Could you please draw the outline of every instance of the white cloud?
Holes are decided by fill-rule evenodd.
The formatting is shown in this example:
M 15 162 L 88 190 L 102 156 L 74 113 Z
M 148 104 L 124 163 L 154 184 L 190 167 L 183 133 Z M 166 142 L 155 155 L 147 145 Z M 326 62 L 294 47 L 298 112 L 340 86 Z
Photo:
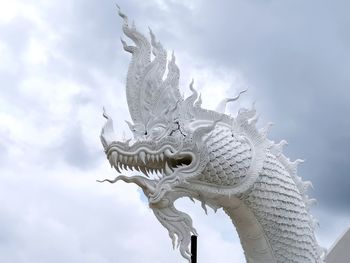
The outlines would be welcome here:
M 30 38 L 28 48 L 24 57 L 26 64 L 32 65 L 41 64 L 45 64 L 47 61 L 48 57 L 47 52 L 48 52 L 47 48 L 42 42 L 35 38 Z
M 20 5 L 18 1 L 11 1 L 1 0 L 0 3 L 0 4 L 2 8 L 0 10 L 0 21 L 3 23 L 5 23 L 15 18 L 18 14 L 20 11 Z

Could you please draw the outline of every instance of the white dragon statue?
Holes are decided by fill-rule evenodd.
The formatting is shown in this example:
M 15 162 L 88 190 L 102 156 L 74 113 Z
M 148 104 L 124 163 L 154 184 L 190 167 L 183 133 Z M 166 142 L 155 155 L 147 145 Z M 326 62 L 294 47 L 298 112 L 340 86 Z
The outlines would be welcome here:
M 291 161 L 281 152 L 286 141 L 275 143 L 267 138 L 269 125 L 261 129 L 256 128 L 257 117 L 255 109 L 241 109 L 235 118 L 225 114 L 226 103 L 237 100 L 240 96 L 222 101 L 214 111 L 201 108 L 201 98 L 191 83 L 190 88 L 193 94 L 186 98 L 181 95 L 179 89 L 179 69 L 176 64 L 174 53 L 168 62 L 166 51 L 150 29 L 150 41 L 136 29 L 135 24 L 129 24 L 127 16 L 119 10 L 119 14 L 123 19 L 123 32 L 135 45 L 129 45 L 122 39 L 124 50 L 131 53 L 132 57 L 127 74 L 126 91 L 128 107 L 133 123 L 127 122 L 134 136 L 133 141 L 117 141 L 114 136 L 112 119 L 104 112 L 107 121 L 101 132 L 101 140 L 109 162 L 119 173 L 123 169 L 137 170 L 141 175 L 130 176 L 120 175 L 113 180 L 107 179 L 99 182 L 107 181 L 113 183 L 121 180 L 128 183 L 135 183 L 142 189 L 157 219 L 168 230 L 173 246 L 177 245 L 182 256 L 190 261 L 189 246 L 192 234 L 197 234 L 190 217 L 174 207 L 174 201 L 182 197 L 199 200 L 204 210 L 209 206 L 215 210 L 222 208 L 231 219 L 237 230 L 247 262 L 252 263 L 322 263 L 325 252 L 317 243 L 314 232 L 315 221 L 309 212 L 309 207 L 315 200 L 309 198 L 306 192 L 311 185 L 310 181 L 304 182 L 297 174 L 297 167 L 301 160 Z

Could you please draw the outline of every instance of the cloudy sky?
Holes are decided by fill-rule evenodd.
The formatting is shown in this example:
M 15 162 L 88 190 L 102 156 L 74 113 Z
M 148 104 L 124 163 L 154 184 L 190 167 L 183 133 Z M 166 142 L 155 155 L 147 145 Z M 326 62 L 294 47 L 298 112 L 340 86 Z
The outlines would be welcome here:
M 121 35 L 121 19 L 117 16 L 114 0 L 78 0 L 0 0 L 0 262 L 19 263 L 89 262 L 93 263 L 132 262 L 156 263 L 184 261 L 177 251 L 173 251 L 166 231 L 158 222 L 148 207 L 136 186 L 119 183 L 114 185 L 96 183 L 95 179 L 110 178 L 116 176 L 104 156 L 98 135 L 104 122 L 101 115 L 103 105 L 113 117 L 119 138 L 130 136 L 124 120 L 129 118 L 124 89 L 130 55 L 124 52 L 119 39 Z M 191 79 L 195 78 L 195 87 L 201 92 L 206 108 L 214 107 L 222 97 L 230 96 L 247 87 L 250 91 L 237 103 L 228 108 L 234 116 L 240 106 L 248 107 L 255 101 L 262 125 L 269 121 L 276 123 L 269 136 L 273 140 L 286 139 L 289 143 L 285 153 L 292 159 L 301 158 L 307 160 L 299 169 L 300 176 L 313 182 L 315 188 L 310 195 L 318 199 L 318 205 L 312 210 L 320 225 L 316 234 L 322 246 L 330 247 L 335 240 L 350 224 L 350 124 L 349 120 L 350 110 L 350 5 L 348 1 L 291 0 L 177 1 L 173 0 L 127 1 L 119 0 L 118 4 L 145 34 L 149 25 L 166 48 L 175 52 L 181 72 L 182 91 L 188 95 L 187 86 Z M 198 203 L 180 200 L 177 207 L 190 214 L 199 233 L 199 262 L 245 262 L 240 244 L 230 220 L 221 211 L 205 216 Z

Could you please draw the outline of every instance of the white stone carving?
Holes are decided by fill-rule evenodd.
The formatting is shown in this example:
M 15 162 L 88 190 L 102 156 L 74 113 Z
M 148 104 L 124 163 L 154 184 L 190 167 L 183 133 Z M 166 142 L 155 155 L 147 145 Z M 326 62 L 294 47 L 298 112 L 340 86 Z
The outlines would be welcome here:
M 208 206 L 215 209 L 223 208 L 237 229 L 246 258 L 248 263 L 289 263 L 323 262 L 324 251 L 319 246 L 314 236 L 315 221 L 309 213 L 309 206 L 315 201 L 307 196 L 306 191 L 311 186 L 311 182 L 303 182 L 297 174 L 297 167 L 301 160 L 291 161 L 283 155 L 282 149 L 286 142 L 275 143 L 266 137 L 271 124 L 260 130 L 256 128 L 257 117 L 255 109 L 241 109 L 235 118 L 224 114 L 226 103 L 239 98 L 226 99 L 218 105 L 217 112 L 201 108 L 201 100 L 192 82 L 189 87 L 193 94 L 186 98 L 182 97 L 179 90 L 179 80 L 180 72 L 175 62 L 174 53 L 168 62 L 166 51 L 150 29 L 150 41 L 136 29 L 135 24 L 130 25 L 127 16 L 119 11 L 119 15 L 124 19 L 123 32 L 134 43 L 130 46 L 122 39 L 123 48 L 132 55 L 127 77 L 126 88 L 127 101 L 133 123 L 128 123 L 136 142 L 130 145 L 130 141 L 125 142 L 117 141 L 114 136 L 112 119 L 104 112 L 107 122 L 101 131 L 101 140 L 109 162 L 119 173 L 126 169 L 136 170 L 140 175 L 129 177 L 120 175 L 113 180 L 102 180 L 114 183 L 120 180 L 137 184 L 148 198 L 150 207 L 159 221 L 168 231 L 174 247 L 177 245 L 182 256 L 190 261 L 189 243 L 191 234 L 196 234 L 190 216 L 174 208 L 174 201 L 182 196 L 199 200 L 205 212 Z M 164 80 L 166 66 L 169 71 Z

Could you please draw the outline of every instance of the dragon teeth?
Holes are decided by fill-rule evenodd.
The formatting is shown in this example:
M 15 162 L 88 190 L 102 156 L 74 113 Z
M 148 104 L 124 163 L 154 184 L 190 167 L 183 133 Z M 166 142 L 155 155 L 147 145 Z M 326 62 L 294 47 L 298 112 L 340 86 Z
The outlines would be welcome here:
M 141 160 L 143 163 L 144 165 L 146 163 L 145 159 L 146 155 L 144 151 L 141 151 L 139 154 L 139 156 Z
M 169 157 L 172 153 L 171 152 L 169 149 L 166 149 L 164 152 L 165 156 Z
M 145 168 L 146 167 L 140 167 L 141 172 L 144 173 L 148 178 L 149 176 Z
M 164 152 L 152 154 L 153 153 L 148 153 L 144 150 L 141 150 L 138 154 L 130 156 L 131 155 L 125 155 L 118 152 L 112 152 L 111 156 L 109 157 L 109 161 L 112 167 L 114 167 L 119 174 L 122 170 L 133 171 L 138 171 L 143 173 L 148 179 L 152 175 L 155 179 L 159 179 L 174 172 L 171 167 L 165 160 L 165 156 L 173 155 L 169 149 L 166 149 Z M 146 167 L 146 162 L 155 163 L 159 163 L 159 165 L 164 166 L 158 168 Z
M 114 152 L 113 151 L 112 156 L 113 163 L 116 163 L 117 161 L 118 156 L 117 152 Z
M 121 173 L 117 164 L 114 166 L 117 172 L 120 173 Z
M 157 169 L 156 171 L 156 175 L 160 180 L 163 176 L 163 174 L 161 169 Z
M 168 175 L 172 173 L 172 171 L 168 164 L 168 162 L 165 162 L 165 166 L 164 170 L 165 168 L 165 173 Z
M 109 164 L 110 162 L 111 167 L 113 167 L 115 163 L 113 158 L 113 154 L 109 159 Z

